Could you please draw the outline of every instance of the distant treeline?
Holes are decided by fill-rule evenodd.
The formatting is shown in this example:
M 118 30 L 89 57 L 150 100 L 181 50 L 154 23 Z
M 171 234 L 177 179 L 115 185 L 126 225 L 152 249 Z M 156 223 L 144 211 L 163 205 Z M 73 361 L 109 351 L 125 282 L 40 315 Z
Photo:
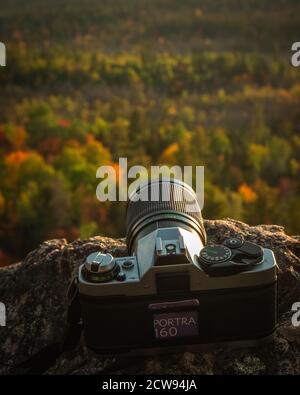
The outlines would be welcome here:
M 203 215 L 207 218 L 233 217 L 252 224 L 275 223 L 286 226 L 288 232 L 300 233 L 300 70 L 290 65 L 290 44 L 296 37 L 296 24 L 299 20 L 300 5 L 295 1 L 252 1 L 223 0 L 219 2 L 163 0 L 159 1 L 41 1 L 30 0 L 26 2 L 2 0 L 0 16 L 0 39 L 7 43 L 7 66 L 0 69 L 0 264 L 6 264 L 20 258 L 44 240 L 55 237 L 82 238 L 97 234 L 123 236 L 125 229 L 125 205 L 120 203 L 99 203 L 96 198 L 96 169 L 102 164 L 112 164 L 116 169 L 119 157 L 128 157 L 129 165 L 139 164 L 147 167 L 160 164 L 205 166 L 205 202 Z

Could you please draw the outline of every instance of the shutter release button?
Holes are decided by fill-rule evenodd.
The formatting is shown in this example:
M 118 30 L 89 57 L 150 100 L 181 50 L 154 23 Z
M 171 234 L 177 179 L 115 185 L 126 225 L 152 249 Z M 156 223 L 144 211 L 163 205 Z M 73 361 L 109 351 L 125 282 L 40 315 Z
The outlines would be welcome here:
M 230 248 L 237 248 L 241 247 L 244 243 L 244 241 L 242 239 L 238 238 L 229 238 L 225 240 L 224 245 Z
M 126 280 L 126 274 L 122 272 L 120 272 L 116 278 L 116 280 L 122 282 Z

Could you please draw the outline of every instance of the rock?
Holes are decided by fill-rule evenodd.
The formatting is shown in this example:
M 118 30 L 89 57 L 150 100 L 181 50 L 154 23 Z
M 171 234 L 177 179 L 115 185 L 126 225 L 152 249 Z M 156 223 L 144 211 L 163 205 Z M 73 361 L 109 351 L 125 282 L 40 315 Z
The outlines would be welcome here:
M 46 241 L 37 249 L 28 254 L 21 263 L 0 269 L 0 301 L 5 303 L 7 311 L 7 325 L 0 328 L 0 374 L 10 374 L 34 372 L 50 374 L 98 374 L 102 372 L 121 374 L 163 374 L 287 374 L 300 374 L 300 327 L 293 327 L 291 323 L 291 307 L 293 303 L 300 300 L 300 237 L 286 235 L 283 227 L 271 225 L 250 226 L 241 222 L 227 219 L 204 222 L 209 242 L 222 242 L 227 236 L 241 236 L 248 240 L 273 249 L 279 266 L 279 325 L 273 342 L 261 348 L 227 350 L 219 349 L 209 352 L 190 352 L 152 357 L 127 358 L 113 357 L 107 358 L 94 355 L 81 344 L 74 350 L 61 353 L 58 357 L 52 349 L 54 357 L 38 363 L 38 368 L 23 363 L 49 346 L 49 356 L 53 344 L 60 345 L 66 328 L 67 301 L 66 292 L 71 279 L 84 259 L 89 253 L 99 250 L 112 253 L 116 256 L 126 255 L 126 247 L 123 239 L 118 240 L 102 237 L 95 237 L 85 240 L 77 240 L 71 243 L 58 239 Z

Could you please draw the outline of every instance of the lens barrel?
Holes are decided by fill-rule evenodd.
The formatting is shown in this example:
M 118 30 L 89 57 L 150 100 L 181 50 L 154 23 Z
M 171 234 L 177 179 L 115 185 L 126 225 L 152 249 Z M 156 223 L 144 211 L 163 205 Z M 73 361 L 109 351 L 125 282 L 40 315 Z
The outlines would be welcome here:
M 137 240 L 158 228 L 175 227 L 181 227 L 193 232 L 197 232 L 204 246 L 206 242 L 206 233 L 204 227 L 200 208 L 195 193 L 191 187 L 182 181 L 175 179 L 157 179 L 141 184 L 129 197 L 127 208 L 127 219 L 126 224 L 127 244 L 128 250 L 131 254 L 134 252 Z

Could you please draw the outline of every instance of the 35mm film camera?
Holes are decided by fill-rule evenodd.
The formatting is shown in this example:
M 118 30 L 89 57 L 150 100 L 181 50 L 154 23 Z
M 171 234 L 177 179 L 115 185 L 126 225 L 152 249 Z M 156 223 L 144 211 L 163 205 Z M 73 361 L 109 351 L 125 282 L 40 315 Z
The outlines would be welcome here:
M 130 198 L 127 209 L 127 245 L 130 256 L 124 257 L 116 257 L 98 252 L 89 255 L 79 269 L 79 294 L 84 327 L 84 335 L 87 346 L 100 353 L 143 352 L 161 350 L 168 348 L 184 348 L 215 344 L 231 344 L 254 345 L 270 339 L 275 329 L 277 310 L 277 284 L 275 259 L 272 251 L 236 237 L 228 238 L 220 245 L 206 244 L 206 235 L 200 210 L 193 190 L 187 185 L 177 180 L 156 180 L 140 186 Z M 137 194 L 151 196 L 154 190 L 158 197 L 156 201 L 137 199 Z M 169 199 L 165 200 L 164 187 L 169 191 Z

